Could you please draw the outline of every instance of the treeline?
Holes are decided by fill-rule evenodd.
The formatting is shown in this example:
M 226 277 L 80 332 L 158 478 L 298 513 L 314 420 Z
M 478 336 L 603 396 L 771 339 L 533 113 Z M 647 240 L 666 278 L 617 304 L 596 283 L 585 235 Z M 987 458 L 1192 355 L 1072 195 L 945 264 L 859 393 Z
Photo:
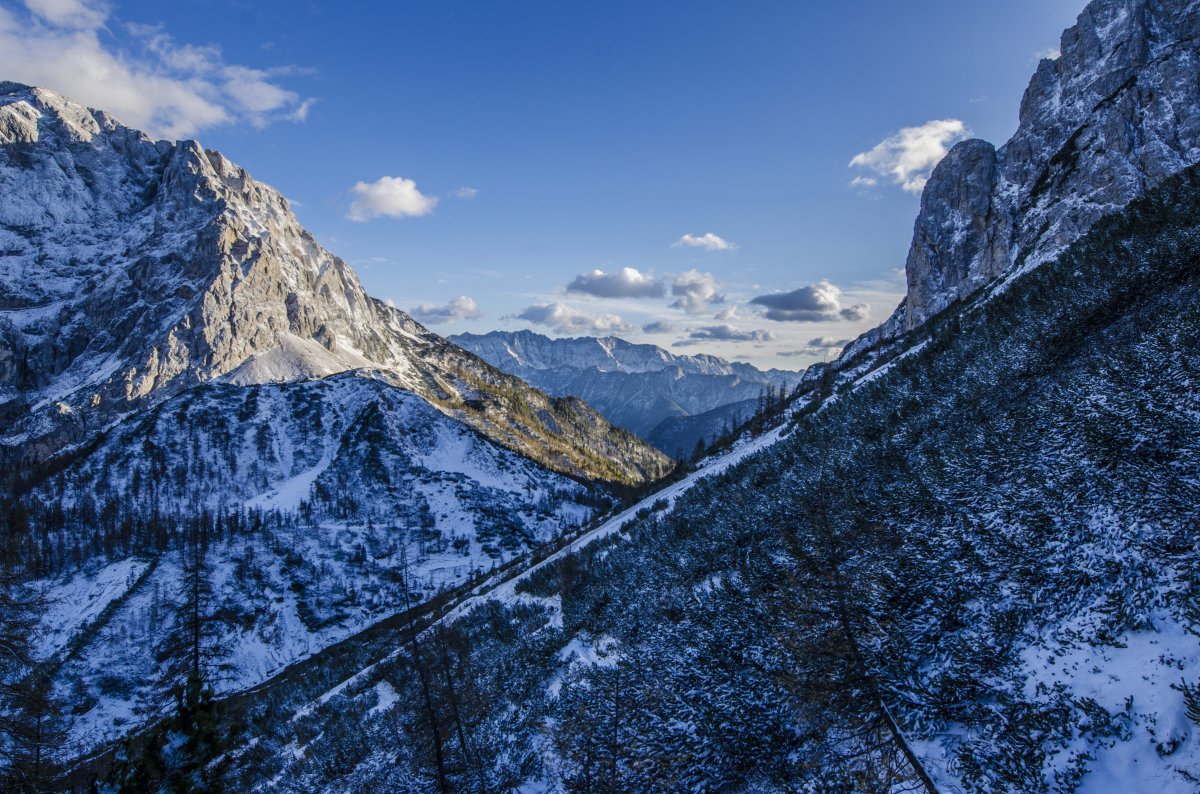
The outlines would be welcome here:
M 240 507 L 223 509 L 197 505 L 188 511 L 164 510 L 153 502 L 145 503 L 113 495 L 99 500 L 84 493 L 69 502 L 62 500 L 44 501 L 36 495 L 8 499 L 4 507 L 0 536 L 0 566 L 11 575 L 27 579 L 52 577 L 74 570 L 95 559 L 111 562 L 133 556 L 157 555 L 177 548 L 196 526 L 206 527 L 210 542 L 226 542 L 238 537 L 255 536 L 296 527 L 301 520 L 300 516 L 279 511 Z
M 699 438 L 689 461 L 693 464 L 706 457 L 729 449 L 737 439 L 747 435 L 759 435 L 777 423 L 778 419 L 795 399 L 805 393 L 808 388 L 807 382 L 801 382 L 789 393 L 786 389 L 770 384 L 759 392 L 754 412 L 745 418 L 739 416 L 730 419 L 721 433 L 707 442 Z

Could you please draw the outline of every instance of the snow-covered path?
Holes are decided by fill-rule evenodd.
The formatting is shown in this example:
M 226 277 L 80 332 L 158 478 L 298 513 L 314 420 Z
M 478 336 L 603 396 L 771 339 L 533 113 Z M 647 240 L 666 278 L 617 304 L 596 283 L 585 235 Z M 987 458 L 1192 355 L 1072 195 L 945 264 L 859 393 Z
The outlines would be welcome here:
M 673 509 L 676 499 L 702 479 L 722 473 L 751 455 L 775 443 L 781 437 L 788 426 L 786 422 L 759 437 L 739 444 L 733 449 L 721 456 L 708 461 L 700 468 L 683 479 L 654 493 L 621 512 L 540 562 L 530 566 L 487 591 L 464 601 L 449 612 L 437 622 L 452 621 L 483 601 L 494 600 L 509 602 L 516 598 L 516 586 L 540 569 L 616 532 L 640 511 L 649 508 L 660 500 L 667 502 L 667 512 Z

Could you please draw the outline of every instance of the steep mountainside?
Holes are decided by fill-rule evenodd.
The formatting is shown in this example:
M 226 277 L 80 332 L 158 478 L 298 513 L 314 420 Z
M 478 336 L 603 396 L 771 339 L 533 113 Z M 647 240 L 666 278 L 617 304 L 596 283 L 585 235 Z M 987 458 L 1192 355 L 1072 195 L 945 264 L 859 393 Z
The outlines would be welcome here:
M 651 497 L 590 544 L 583 543 L 425 635 L 424 658 L 447 652 L 455 677 L 436 679 L 434 729 L 421 707 L 422 656 L 400 652 L 328 692 L 298 692 L 269 706 L 270 717 L 244 727 L 254 746 L 225 778 L 242 786 L 265 775 L 295 789 L 383 788 L 410 792 L 437 786 L 433 733 L 441 730 L 444 773 L 456 788 L 503 787 L 506 781 L 555 790 L 926 791 L 906 750 L 941 792 L 1194 792 L 1200 776 L 1200 593 L 1196 506 L 1200 498 L 1200 174 L 1192 169 L 1093 229 L 1058 259 L 1013 281 L 1006 293 L 937 318 L 906 336 L 897 358 L 840 386 L 817 382 L 794 403 L 786 434 L 737 465 Z
M 1020 131 L 1001 151 L 979 141 L 960 144 L 938 168 L 926 188 L 909 261 L 909 296 L 888 323 L 852 345 L 837 362 L 807 372 L 785 430 L 744 444 L 763 448 L 729 469 L 720 461 L 641 505 L 528 574 L 459 610 L 408 651 L 360 671 L 337 688 L 271 703 L 271 719 L 243 725 L 251 747 L 224 778 L 243 786 L 265 774 L 284 787 L 332 791 L 358 787 L 419 791 L 446 785 L 469 790 L 524 785 L 536 790 L 739 791 L 1194 792 L 1200 784 L 1200 593 L 1197 506 L 1200 502 L 1200 152 L 1196 147 L 1200 61 L 1200 4 L 1186 0 L 1094 0 L 1064 35 L 1061 58 L 1041 63 L 1023 102 Z M 452 671 L 421 692 L 435 654 Z
M 173 693 L 205 669 L 205 685 L 219 695 L 254 687 L 298 661 L 471 582 L 577 527 L 613 502 L 615 489 L 643 484 L 671 471 L 672 461 L 574 398 L 552 398 L 424 329 L 406 315 L 368 297 L 352 271 L 300 227 L 283 197 L 219 155 L 192 142 L 157 142 L 45 89 L 0 82 L 0 613 L 0 635 L 36 639 L 24 667 L 6 656 L 0 668 L 0 759 L 14 757 L 12 686 L 37 686 L 33 707 L 70 715 L 35 743 L 37 757 L 76 758 L 170 711 Z M 47 601 L 41 614 L 26 614 L 41 593 Z M 0 763 L 0 788 L 9 788 L 8 762 Z M 42 725 L 48 711 L 15 723 Z
M 37 461 L 134 411 L 219 377 L 240 384 L 302 380 L 349 370 L 376 369 L 392 384 L 422 396 L 453 418 L 469 423 L 499 443 L 568 475 L 639 484 L 668 471 L 666 459 L 611 427 L 582 404 L 552 400 L 424 329 L 408 316 L 368 296 L 347 264 L 321 247 L 296 221 L 285 199 L 216 152 L 203 150 L 195 141 L 159 142 L 47 90 L 0 83 L 0 404 L 7 429 L 0 438 L 9 460 Z
M 450 339 L 497 367 L 555 395 L 580 397 L 618 426 L 654 443 L 669 454 L 690 454 L 698 438 L 710 440 L 726 429 L 727 412 L 699 418 L 703 414 L 733 403 L 757 399 L 768 387 L 789 393 L 801 379 L 801 373 L 776 370 L 762 371 L 744 363 L 732 363 L 710 355 L 677 356 L 653 345 L 630 343 L 616 337 L 553 339 L 528 331 L 454 335 Z M 667 420 L 678 417 L 698 417 L 676 436 Z

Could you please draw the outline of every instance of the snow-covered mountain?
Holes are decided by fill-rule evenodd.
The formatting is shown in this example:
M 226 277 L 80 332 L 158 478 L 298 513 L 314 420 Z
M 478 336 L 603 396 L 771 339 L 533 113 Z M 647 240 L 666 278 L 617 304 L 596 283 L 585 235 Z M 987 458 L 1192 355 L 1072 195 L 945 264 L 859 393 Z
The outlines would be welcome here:
M 526 331 L 452 335 L 451 340 L 495 366 L 557 396 L 579 396 L 616 425 L 634 433 L 676 457 L 689 456 L 699 439 L 709 441 L 727 428 L 732 415 L 715 409 L 756 399 L 769 387 L 789 394 L 801 378 L 802 373 L 772 369 L 764 372 L 746 363 L 728 362 L 712 355 L 678 356 L 651 344 L 634 344 L 615 337 L 552 338 Z M 696 416 L 693 422 L 682 425 L 668 420 Z M 740 415 L 744 420 L 755 412 L 751 407 Z
M 76 757 L 162 714 L 179 677 L 183 604 L 204 590 L 203 652 L 218 694 L 254 686 L 281 669 L 432 597 L 437 597 L 580 525 L 613 501 L 613 489 L 641 485 L 671 471 L 671 460 L 574 398 L 553 398 L 428 331 L 407 315 L 367 295 L 352 270 L 301 228 L 281 194 L 195 141 L 159 142 L 46 89 L 0 82 L 0 469 L 4 557 L 0 572 L 0 602 L 19 581 L 50 599 L 33 656 L 51 700 L 73 704 L 60 752 Z M 206 581 L 191 592 L 181 578 L 198 570 Z M 10 685 L 18 667 L 0 669 L 0 685 Z M 0 730 L 0 756 L 13 750 Z
M 1183 0 L 1094 0 L 1064 35 L 1061 58 L 1041 63 L 1024 101 L 1019 133 L 998 152 L 982 142 L 961 143 L 937 169 L 924 194 L 909 261 L 910 294 L 890 322 L 853 344 L 837 362 L 808 371 L 783 426 L 751 440 L 594 530 L 567 549 L 461 606 L 408 649 L 278 704 L 266 730 L 242 721 L 257 753 L 226 777 L 239 782 L 266 775 L 284 787 L 315 790 L 527 787 L 534 790 L 742 791 L 1195 792 L 1200 776 L 1200 588 L 1196 573 L 1200 466 L 1200 321 L 1200 154 L 1194 141 L 1200 109 L 1200 4 Z M 456 674 L 430 677 L 438 653 Z
M 137 410 L 217 378 L 243 385 L 319 378 L 343 371 L 375 370 L 393 385 L 410 391 L 511 449 L 568 475 L 637 483 L 666 473 L 664 457 L 613 430 L 583 405 L 553 401 L 423 328 L 407 315 L 367 295 L 352 270 L 299 226 L 284 197 L 220 155 L 192 141 L 160 142 L 46 89 L 0 83 L 0 414 L 7 427 L 0 439 L 8 459 L 39 460 Z

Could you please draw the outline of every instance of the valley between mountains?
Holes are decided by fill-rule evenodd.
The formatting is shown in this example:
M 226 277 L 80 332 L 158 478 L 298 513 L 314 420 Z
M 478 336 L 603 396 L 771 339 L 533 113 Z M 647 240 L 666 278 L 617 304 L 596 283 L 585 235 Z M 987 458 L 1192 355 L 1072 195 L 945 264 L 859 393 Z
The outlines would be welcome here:
M 552 338 L 528 331 L 440 336 L 364 290 L 355 272 L 300 225 L 283 195 L 196 141 L 159 141 L 47 88 L 0 82 L 0 788 L 15 791 L 282 791 L 1195 792 L 1200 784 L 1200 2 L 1188 0 L 1092 0 L 1031 78 L 1015 135 L 1001 147 L 972 139 L 954 145 L 925 184 L 906 265 L 907 295 L 887 321 L 848 344 L 835 360 L 794 373 L 631 343 L 615 336 Z

